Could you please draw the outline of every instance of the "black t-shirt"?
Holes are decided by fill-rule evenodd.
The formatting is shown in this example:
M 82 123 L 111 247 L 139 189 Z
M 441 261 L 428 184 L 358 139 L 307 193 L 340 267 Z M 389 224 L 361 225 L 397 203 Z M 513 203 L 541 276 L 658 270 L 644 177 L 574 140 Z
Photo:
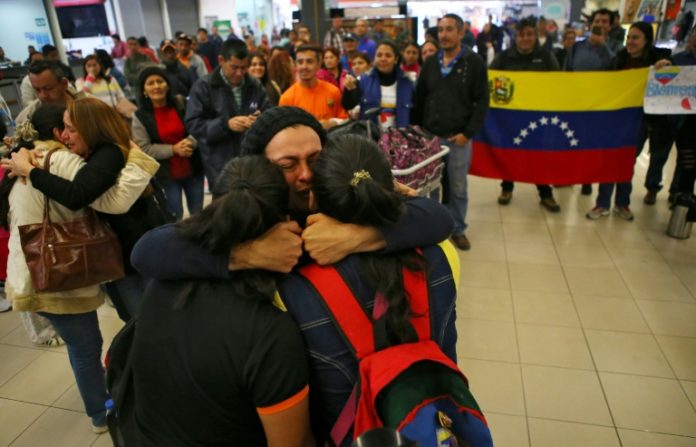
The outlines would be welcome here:
M 133 348 L 134 379 L 136 418 L 142 446 L 266 446 L 262 425 L 255 409 L 273 406 L 303 391 L 308 382 L 307 362 L 300 332 L 291 318 L 265 300 L 236 298 L 230 281 L 220 280 L 199 280 L 195 281 L 156 281 L 148 288 L 137 325 Z

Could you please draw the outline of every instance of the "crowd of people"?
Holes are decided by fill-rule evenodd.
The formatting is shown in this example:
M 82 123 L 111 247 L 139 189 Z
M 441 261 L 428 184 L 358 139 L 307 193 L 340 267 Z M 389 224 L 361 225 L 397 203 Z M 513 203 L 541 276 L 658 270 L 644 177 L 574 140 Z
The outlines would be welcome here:
M 489 105 L 488 69 L 526 71 L 603 71 L 667 65 L 696 65 L 696 32 L 691 31 L 684 51 L 677 54 L 656 47 L 652 25 L 640 21 L 631 25 L 625 41 L 616 13 L 600 8 L 589 17 L 586 30 L 562 29 L 542 18 L 523 18 L 504 28 L 489 22 L 477 33 L 457 14 L 445 14 L 420 46 L 401 30 L 388 37 L 380 20 L 371 31 L 366 20 L 357 20 L 353 29 L 344 29 L 341 17 L 335 17 L 321 44 L 314 43 L 307 25 L 283 31 L 278 41 L 233 35 L 224 40 L 215 30 L 198 29 L 195 37 L 181 32 L 152 50 L 146 38 L 113 36 L 112 51 L 99 50 L 83 59 L 83 75 L 76 78 L 50 45 L 29 54 L 29 73 L 22 82 L 23 111 L 16 117 L 14 133 L 3 140 L 12 155 L 2 160 L 5 177 L 0 185 L 0 221 L 9 232 L 9 253 L 5 291 L 16 311 L 38 313 L 52 324 L 65 343 L 85 409 L 96 432 L 105 432 L 107 393 L 101 359 L 102 343 L 96 310 L 108 297 L 125 323 L 139 316 L 133 351 L 137 430 L 141 445 L 324 445 L 355 385 L 359 364 L 324 307 L 319 294 L 296 269 L 306 264 L 334 265 L 369 315 L 381 295 L 385 299 L 388 337 L 392 344 L 413 342 L 408 288 L 402 283 L 407 272 L 425 277 L 430 289 L 431 338 L 456 363 L 456 254 L 448 239 L 461 251 L 471 247 L 467 234 L 468 178 L 473 139 L 483 125 Z M 94 210 L 111 225 L 121 243 L 125 276 L 109 283 L 60 292 L 38 292 L 33 285 L 19 233 L 21 226 L 42 221 L 45 201 L 51 220 L 66 221 Z M 374 142 L 354 136 L 329 137 L 330 130 L 351 120 L 369 120 L 383 130 L 417 124 L 449 148 L 443 178 L 443 205 L 395 183 L 387 161 Z M 692 194 L 696 177 L 696 116 L 643 116 L 637 154 L 649 140 L 650 158 L 644 202 L 652 206 L 662 186 L 662 170 L 675 141 L 679 157 L 669 196 Z M 610 214 L 612 193 L 617 216 L 630 221 L 631 182 L 599 185 L 596 205 L 586 216 L 596 220 Z M 550 212 L 561 212 L 550 185 L 537 185 L 541 205 Z M 503 179 L 498 204 L 505 206 L 513 200 L 514 181 Z M 214 200 L 204 207 L 205 181 Z M 592 194 L 592 185 L 582 185 L 582 194 Z

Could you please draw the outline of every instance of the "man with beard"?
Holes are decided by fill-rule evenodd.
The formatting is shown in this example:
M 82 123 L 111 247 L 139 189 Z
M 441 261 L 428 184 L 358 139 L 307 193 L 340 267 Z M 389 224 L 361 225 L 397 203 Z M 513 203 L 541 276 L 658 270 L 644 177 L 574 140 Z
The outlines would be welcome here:
M 257 269 L 288 273 L 300 262 L 303 251 L 321 265 L 336 263 L 351 253 L 382 251 L 394 253 L 408 248 L 433 245 L 446 238 L 452 230 L 452 221 L 447 210 L 434 201 L 424 198 L 414 198 L 406 201 L 406 210 L 395 224 L 379 227 L 342 223 L 323 214 L 311 214 L 310 191 L 313 177 L 312 166 L 327 140 L 326 134 L 319 122 L 306 112 L 296 107 L 275 107 L 262 114 L 246 135 L 242 145 L 242 155 L 262 155 L 280 168 L 290 189 L 288 208 L 292 219 L 277 224 L 257 239 L 233 247 L 229 256 L 215 256 L 178 236 L 174 225 L 167 225 L 147 233 L 138 243 L 132 255 L 132 263 L 143 275 L 157 279 L 216 278 L 228 278 L 231 273 L 238 270 Z
M 438 22 L 438 38 L 441 49 L 437 54 L 427 59 L 422 66 L 414 98 L 414 109 L 411 115 L 412 123 L 420 125 L 432 134 L 440 136 L 450 150 L 445 163 L 445 200 L 456 225 L 451 239 L 460 250 L 468 250 L 471 244 L 465 234 L 468 203 L 467 178 L 472 156 L 472 137 L 482 128 L 489 103 L 489 96 L 486 65 L 480 55 L 475 54 L 469 47 L 462 47 L 461 42 L 464 36 L 464 22 L 457 14 L 447 14 Z
M 176 48 L 171 40 L 164 40 L 161 45 L 160 50 L 160 57 L 168 76 L 175 95 L 181 95 L 184 97 L 188 97 L 190 90 L 198 77 L 195 69 L 187 68 L 178 61 Z
M 321 52 L 319 48 L 307 45 L 298 47 L 296 54 L 296 64 L 298 76 L 298 81 L 285 91 L 279 101 L 279 106 L 296 106 L 310 113 L 327 129 L 341 123 L 348 117 L 341 104 L 341 93 L 339 89 L 330 83 L 318 79 L 316 75 L 320 67 Z

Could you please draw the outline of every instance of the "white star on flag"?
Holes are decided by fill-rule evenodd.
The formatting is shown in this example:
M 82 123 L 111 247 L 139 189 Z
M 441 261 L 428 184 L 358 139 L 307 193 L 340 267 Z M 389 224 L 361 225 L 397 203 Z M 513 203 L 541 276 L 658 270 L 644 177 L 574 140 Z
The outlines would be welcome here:
M 548 118 L 544 116 L 545 117 L 543 117 L 539 120 L 541 125 L 547 125 L 548 123 Z
M 560 124 L 560 128 L 564 130 L 568 128 L 568 124 L 567 122 L 563 122 Z
M 538 128 L 536 127 L 538 127 L 536 122 L 535 121 L 531 121 L 533 122 L 530 122 L 528 127 L 530 128 L 528 129 L 534 130 Z
M 568 130 L 565 134 L 568 138 L 572 138 L 574 135 L 574 131 L 572 130 Z
M 577 139 L 572 139 L 570 142 L 570 146 L 573 147 L 577 146 L 579 142 Z
M 515 137 L 514 140 L 513 139 L 515 145 L 520 145 L 522 141 L 522 139 L 518 137 Z
M 526 137 L 528 135 L 528 131 L 526 129 L 522 129 L 520 133 L 521 137 Z
M 559 123 L 560 119 L 556 116 L 554 116 L 551 120 L 551 121 L 553 125 L 557 125 Z

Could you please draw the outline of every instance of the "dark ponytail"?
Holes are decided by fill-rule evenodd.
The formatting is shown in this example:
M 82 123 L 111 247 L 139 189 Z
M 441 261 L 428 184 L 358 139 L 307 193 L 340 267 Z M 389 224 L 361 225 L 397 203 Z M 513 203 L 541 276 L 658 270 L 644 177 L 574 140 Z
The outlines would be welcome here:
M 233 159 L 226 165 L 216 183 L 213 193 L 213 202 L 196 215 L 177 224 L 177 233 L 183 238 L 193 241 L 212 254 L 227 256 L 233 247 L 243 242 L 257 238 L 285 217 L 287 213 L 288 187 L 280 170 L 261 156 L 247 156 Z M 260 295 L 264 298 L 271 299 L 275 291 L 275 277 L 273 273 L 257 270 L 248 270 L 237 273 L 235 283 L 238 295 L 246 297 L 256 297 Z
M 405 208 L 402 196 L 394 191 L 394 182 L 388 162 L 374 142 L 353 134 L 330 138 L 313 167 L 313 190 L 319 211 L 343 222 L 374 226 L 379 227 L 395 223 L 403 213 Z M 403 285 L 403 268 L 422 273 L 426 267 L 424 258 L 413 250 L 390 254 L 372 253 L 361 254 L 361 273 L 368 286 L 383 294 L 388 302 L 386 317 L 388 335 L 392 344 L 413 342 L 418 339 L 409 322 L 412 313 L 407 292 Z
M 325 148 L 320 154 L 313 168 L 313 191 L 318 206 L 322 212 L 344 222 L 376 226 L 395 223 L 404 211 L 403 199 L 394 190 L 393 178 L 388 162 L 373 142 L 355 135 L 345 135 L 338 137 L 330 138 Z
M 42 105 L 35 111 L 30 120 L 25 121 L 17 127 L 15 134 L 17 145 L 13 148 L 11 152 L 15 152 L 23 148 L 34 149 L 34 141 L 47 141 L 56 139 L 53 134 L 54 128 L 62 131 L 64 127 L 63 118 L 64 111 L 66 110 L 65 106 L 47 103 Z M 6 172 L 0 184 L 0 226 L 9 230 L 9 195 L 17 179 L 16 177 L 10 178 Z

